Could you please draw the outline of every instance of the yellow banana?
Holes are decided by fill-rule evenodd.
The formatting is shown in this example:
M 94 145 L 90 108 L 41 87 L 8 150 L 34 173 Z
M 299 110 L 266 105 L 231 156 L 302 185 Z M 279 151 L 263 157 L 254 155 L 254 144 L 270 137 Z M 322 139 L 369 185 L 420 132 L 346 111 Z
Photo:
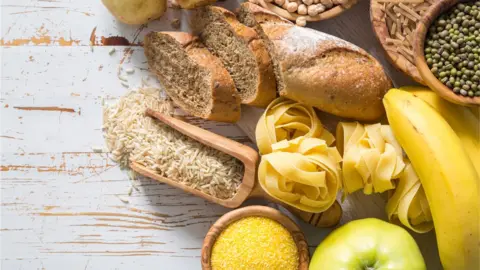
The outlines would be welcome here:
M 474 114 L 478 121 L 479 118 L 480 120 L 480 106 L 477 106 L 473 107 L 468 107 L 473 114 Z
M 440 113 L 440 114 L 449 124 L 459 137 L 465 149 L 468 153 L 476 169 L 478 175 L 480 175 L 480 130 L 479 107 L 465 107 L 448 102 L 429 89 L 422 87 L 401 87 L 402 90 L 407 90 L 417 97 L 428 103 L 431 106 Z
M 423 186 L 432 214 L 441 262 L 445 269 L 465 270 L 480 269 L 479 222 L 479 209 L 480 205 L 478 184 L 479 178 L 471 161 L 459 138 L 447 122 L 436 110 L 421 99 L 409 92 L 396 89 L 391 89 L 385 96 L 383 100 L 389 122 L 394 134 L 406 153 Z

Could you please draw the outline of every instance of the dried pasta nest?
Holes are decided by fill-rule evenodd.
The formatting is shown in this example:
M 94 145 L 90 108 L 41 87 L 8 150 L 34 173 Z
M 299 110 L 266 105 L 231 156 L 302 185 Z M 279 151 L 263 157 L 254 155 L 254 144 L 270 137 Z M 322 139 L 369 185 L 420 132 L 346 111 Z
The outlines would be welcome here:
M 251 2 L 259 5 L 266 9 L 267 9 L 288 20 L 295 21 L 298 26 L 305 26 L 306 22 L 319 21 L 335 17 L 351 7 L 359 0 L 248 0 Z
M 420 74 L 415 65 L 412 44 L 413 46 L 414 35 L 417 24 L 430 6 L 440 0 L 371 0 L 370 15 L 374 31 L 383 48 L 386 51 L 387 57 L 394 66 L 421 84 L 425 84 Z

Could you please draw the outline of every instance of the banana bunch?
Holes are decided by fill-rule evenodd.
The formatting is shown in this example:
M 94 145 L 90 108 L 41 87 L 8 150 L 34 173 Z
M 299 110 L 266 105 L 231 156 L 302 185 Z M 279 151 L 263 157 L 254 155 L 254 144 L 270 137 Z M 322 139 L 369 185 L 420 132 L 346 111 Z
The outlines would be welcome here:
M 460 139 L 465 149 L 468 153 L 475 167 L 478 174 L 480 175 L 480 107 L 465 107 L 451 103 L 442 98 L 428 88 L 418 87 L 401 87 L 400 89 L 409 91 L 410 93 L 426 102 L 436 110 L 448 123 Z
M 385 96 L 383 100 L 389 123 L 396 138 L 406 153 L 423 187 L 430 209 L 433 218 L 441 262 L 445 269 L 465 270 L 480 269 L 480 198 L 480 167 L 479 133 L 480 125 L 476 109 L 465 108 L 447 103 L 428 90 L 418 89 L 409 89 L 405 91 L 397 89 L 391 89 Z

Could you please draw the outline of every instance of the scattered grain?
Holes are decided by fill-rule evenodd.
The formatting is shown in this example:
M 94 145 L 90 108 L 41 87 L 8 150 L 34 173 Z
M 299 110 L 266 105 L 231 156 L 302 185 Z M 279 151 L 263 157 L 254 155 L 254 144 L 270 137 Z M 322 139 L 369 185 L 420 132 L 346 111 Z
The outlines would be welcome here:
M 103 151 L 103 147 L 95 146 L 92 147 L 93 152 L 98 153 L 102 153 Z
M 117 195 L 115 196 L 121 201 L 126 204 L 129 204 L 130 201 L 127 199 L 121 196 Z
M 121 81 L 121 85 L 126 88 L 129 88 L 129 84 L 127 82 Z
M 175 29 L 179 29 L 181 26 L 181 21 L 178 19 L 176 18 L 172 20 L 171 23 L 171 27 Z

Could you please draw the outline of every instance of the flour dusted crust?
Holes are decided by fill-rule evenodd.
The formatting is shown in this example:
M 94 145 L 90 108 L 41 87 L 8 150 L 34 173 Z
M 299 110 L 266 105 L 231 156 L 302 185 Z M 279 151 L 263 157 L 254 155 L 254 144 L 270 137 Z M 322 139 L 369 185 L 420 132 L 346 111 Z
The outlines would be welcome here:
M 338 116 L 368 121 L 376 120 L 384 114 L 382 99 L 384 94 L 393 86 L 378 61 L 357 46 L 330 35 L 307 28 L 299 27 L 256 5 L 249 3 L 243 3 L 240 13 L 247 12 L 254 18 L 255 22 L 247 21 L 247 24 L 253 25 L 263 38 L 269 40 L 272 45 L 271 55 L 275 64 L 278 88 L 280 95 L 317 108 L 321 110 Z
M 352 44 L 335 37 L 311 29 L 288 25 L 263 24 L 262 27 L 266 34 L 274 44 L 284 83 L 284 88 L 280 90 L 280 95 L 315 107 L 321 110 L 343 117 L 361 120 L 375 120 L 381 117 L 384 112 L 382 101 L 383 96 L 392 86 L 381 65 L 368 53 Z
M 342 49 L 351 51 L 359 54 L 359 57 L 369 57 L 368 54 L 356 46 L 334 36 L 323 33 L 312 29 L 301 27 L 291 27 L 294 25 L 276 24 L 263 24 L 262 27 L 270 39 L 276 45 L 277 55 L 282 61 L 287 61 L 291 64 L 299 61 L 308 61 L 321 56 L 326 52 L 333 49 Z

